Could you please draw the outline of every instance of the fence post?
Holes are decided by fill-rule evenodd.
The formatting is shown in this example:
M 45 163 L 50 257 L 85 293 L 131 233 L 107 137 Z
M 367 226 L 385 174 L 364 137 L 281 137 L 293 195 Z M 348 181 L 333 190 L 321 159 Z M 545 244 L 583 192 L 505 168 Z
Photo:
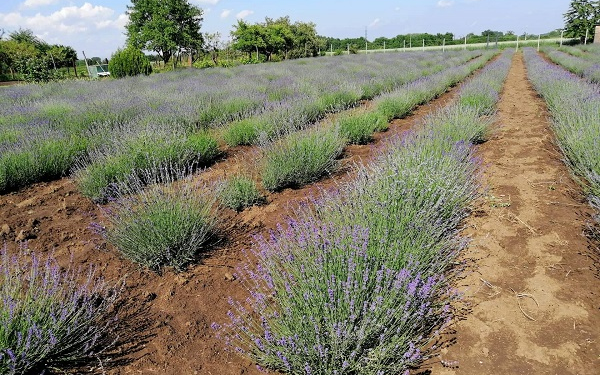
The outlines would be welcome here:
M 563 43 L 563 38 L 564 30 L 561 30 L 560 46 L 562 47 Z

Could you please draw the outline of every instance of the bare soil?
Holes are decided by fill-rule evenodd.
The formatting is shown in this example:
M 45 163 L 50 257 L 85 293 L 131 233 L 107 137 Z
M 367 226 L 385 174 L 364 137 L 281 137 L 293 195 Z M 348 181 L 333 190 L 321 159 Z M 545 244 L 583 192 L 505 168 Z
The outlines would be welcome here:
M 437 374 L 593 374 L 600 365 L 598 333 L 600 294 L 590 258 L 586 256 L 589 244 L 582 234 L 589 212 L 579 188 L 571 179 L 554 146 L 544 104 L 532 90 L 524 75 L 524 69 L 520 55 L 515 61 L 500 104 L 500 129 L 493 139 L 480 147 L 479 153 L 487 165 L 485 178 L 491 189 L 466 224 L 473 241 L 466 258 L 473 265 L 458 286 L 465 294 L 466 304 L 459 306 L 462 319 L 457 321 L 440 356 L 422 369 Z M 177 274 L 167 270 L 161 275 L 144 270 L 124 259 L 88 226 L 94 222 L 103 223 L 102 209 L 80 195 L 71 179 L 37 184 L 17 192 L 0 196 L 0 234 L 10 251 L 19 251 L 19 239 L 27 238 L 29 251 L 54 254 L 62 265 L 71 259 L 77 265 L 97 264 L 106 280 L 117 280 L 126 275 L 127 285 L 125 294 L 134 310 L 142 306 L 148 310 L 147 321 L 150 328 L 142 349 L 127 356 L 128 363 L 106 369 L 107 374 L 261 374 L 252 362 L 228 351 L 210 328 L 213 322 L 225 323 L 229 296 L 241 301 L 248 293 L 234 275 L 236 267 L 244 262 L 242 250 L 251 247 L 251 234 L 263 233 L 283 222 L 295 206 L 309 197 L 354 177 L 352 165 L 370 162 L 386 139 L 405 132 L 434 110 L 448 104 L 456 94 L 454 89 L 428 104 L 419 108 L 409 117 L 392 123 L 389 131 L 377 134 L 372 145 L 348 147 L 340 161 L 341 169 L 318 182 L 299 189 L 288 189 L 267 195 L 267 205 L 248 209 L 239 214 L 223 210 L 223 240 L 187 271 Z M 249 146 L 227 149 L 224 158 L 195 178 L 210 183 L 238 171 L 255 170 L 258 150 Z
M 515 57 L 499 103 L 498 133 L 478 150 L 486 168 L 484 179 L 490 189 L 477 204 L 477 211 L 465 222 L 472 242 L 466 258 L 472 265 L 459 286 L 465 297 L 465 302 L 453 327 L 455 333 L 448 336 L 450 345 L 442 350 L 431 370 L 433 374 L 600 374 L 600 284 L 591 252 L 595 250 L 584 234 L 591 213 L 579 186 L 573 180 L 556 147 L 545 103 L 538 96 L 527 79 L 522 54 L 518 53 Z

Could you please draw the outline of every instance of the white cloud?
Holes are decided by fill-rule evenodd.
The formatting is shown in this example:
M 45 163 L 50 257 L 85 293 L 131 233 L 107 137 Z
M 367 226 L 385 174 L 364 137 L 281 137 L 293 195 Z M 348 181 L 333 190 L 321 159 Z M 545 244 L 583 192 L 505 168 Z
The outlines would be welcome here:
M 35 13 L 17 11 L 9 13 L 0 13 L 0 25 L 8 30 L 15 30 L 19 28 L 31 29 L 35 35 L 51 44 L 60 44 L 72 46 L 77 50 L 99 50 L 95 55 L 110 56 L 116 47 L 115 42 L 120 44 L 125 41 L 124 31 L 129 17 L 125 14 L 116 14 L 115 10 L 107 7 L 86 2 L 80 6 L 66 6 L 53 12 L 36 11 Z M 33 0 L 39 4 L 43 0 Z
M 236 14 L 236 18 L 239 19 L 243 19 L 254 13 L 254 11 L 250 10 L 242 10 L 242 11 Z
M 371 22 L 368 26 L 370 28 L 374 27 L 380 23 L 380 20 L 381 19 L 377 18 Z
M 35 8 L 39 7 L 53 4 L 58 2 L 61 0 L 27 0 L 20 6 L 23 8 Z
M 227 9 L 223 10 L 220 16 L 221 18 L 225 18 L 229 17 L 230 13 L 231 15 L 231 10 Z
M 395 11 L 399 11 L 402 9 L 400 7 L 396 7 L 395 10 Z
M 438 7 L 449 7 L 453 5 L 454 3 L 454 1 L 452 0 L 439 0 L 437 4 Z

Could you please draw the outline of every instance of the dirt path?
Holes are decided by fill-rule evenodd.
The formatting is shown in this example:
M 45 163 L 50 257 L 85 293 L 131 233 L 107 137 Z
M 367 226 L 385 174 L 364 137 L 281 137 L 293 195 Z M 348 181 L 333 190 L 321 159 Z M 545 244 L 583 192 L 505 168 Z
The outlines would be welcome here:
M 600 282 L 588 253 L 589 243 L 583 234 L 590 210 L 554 145 L 545 104 L 536 94 L 527 78 L 521 53 L 515 56 L 499 105 L 499 132 L 493 139 L 480 147 L 479 153 L 486 165 L 485 182 L 490 188 L 485 197 L 478 202 L 478 209 L 467 222 L 467 234 L 473 238 L 467 257 L 475 264 L 459 283 L 459 289 L 464 292 L 468 310 L 455 324 L 454 344 L 442 350 L 441 363 L 433 363 L 432 374 L 600 374 Z

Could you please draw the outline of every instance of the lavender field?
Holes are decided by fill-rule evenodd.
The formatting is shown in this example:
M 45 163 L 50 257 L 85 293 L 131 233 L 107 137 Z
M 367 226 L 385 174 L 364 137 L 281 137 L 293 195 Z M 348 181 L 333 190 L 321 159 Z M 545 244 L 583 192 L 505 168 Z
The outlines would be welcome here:
M 244 66 L 228 69 L 196 70 L 102 82 L 95 81 L 64 82 L 6 88 L 0 98 L 0 146 L 2 153 L 0 160 L 0 191 L 12 191 L 35 182 L 50 180 L 75 172 L 83 194 L 98 201 L 107 199 L 107 186 L 123 179 L 131 171 L 156 166 L 172 165 L 182 167 L 194 162 L 200 167 L 210 164 L 219 154 L 219 144 L 225 142 L 231 145 L 263 143 L 314 124 L 326 114 L 355 106 L 360 100 L 373 98 L 417 79 L 466 62 L 481 54 L 476 51 L 402 55 L 394 54 L 371 56 L 367 59 L 356 56 L 309 61 L 305 60 L 253 67 Z
M 406 116 L 417 106 L 432 100 L 488 63 L 496 52 L 465 51 L 337 57 L 229 69 L 191 70 L 118 80 L 67 82 L 10 87 L 3 90 L 0 123 L 0 187 L 3 192 L 16 191 L 37 182 L 72 176 L 82 194 L 97 203 L 112 202 L 102 210 L 107 221 L 90 226 L 125 258 L 157 272 L 165 268 L 183 272 L 204 248 L 211 245 L 222 223 L 218 211 L 226 193 L 240 210 L 236 198 L 255 204 L 261 200 L 254 181 L 241 175 L 228 188 L 194 184 L 190 176 L 222 155 L 228 146 L 253 145 L 259 150 L 260 182 L 269 191 L 308 184 L 335 170 L 339 155 L 349 143 L 368 144 L 375 132 L 386 131 L 390 121 Z M 421 130 L 388 144 L 375 164 L 356 171 L 358 179 L 305 212 L 294 212 L 297 220 L 271 239 L 257 238 L 258 271 L 252 305 L 267 331 L 253 331 L 241 305 L 232 300 L 232 307 L 239 315 L 229 326 L 234 337 L 243 337 L 238 349 L 266 368 L 295 372 L 297 368 L 316 373 L 339 366 L 345 373 L 377 373 L 394 367 L 409 368 L 428 358 L 424 348 L 450 317 L 446 306 L 454 297 L 447 293 L 449 265 L 463 245 L 455 230 L 477 188 L 477 169 L 468 144 L 484 141 L 508 56 L 502 56 L 458 95 L 466 99 L 431 117 Z M 44 277 L 44 298 L 27 300 L 28 307 L 18 314 L 9 313 L 7 324 L 22 324 L 27 340 L 50 341 L 46 346 L 24 344 L 24 335 L 0 357 L 3 368 L 12 373 L 38 367 L 36 350 L 44 350 L 41 358 L 70 367 L 69 361 L 58 356 L 56 346 L 73 334 L 61 316 L 31 315 L 30 310 L 50 299 L 64 300 L 72 315 L 91 314 L 87 301 L 82 312 L 67 302 L 72 298 L 67 291 L 79 274 L 62 276 L 55 269 L 55 260 L 50 256 L 45 264 L 36 263 Z M 118 297 L 110 283 L 102 284 L 102 293 L 113 293 L 93 320 L 79 323 L 78 332 L 99 332 L 106 338 L 118 335 L 118 326 L 108 327 L 105 317 Z M 18 287 L 6 289 L 13 298 L 39 282 L 35 278 L 20 286 L 17 275 L 8 271 L 13 261 L 7 256 L 5 279 Z M 292 289 L 296 292 L 266 307 L 263 287 Z M 76 341 L 68 357 L 90 362 L 90 348 Z M 346 332 L 344 340 L 327 343 L 322 334 L 332 329 Z M 300 316 L 323 298 L 330 299 L 306 320 Z M 112 351 L 113 342 L 98 341 L 97 351 Z M 408 310 L 389 315 L 390 308 L 402 301 Z M 406 215 L 408 221 L 389 227 L 396 215 Z M 361 110 L 345 111 L 366 100 L 371 104 Z M 389 202 L 388 211 L 376 212 L 382 200 Z M 399 347 L 406 353 L 399 358 L 389 348 Z M 398 186 L 397 174 L 411 176 Z M 309 284 L 289 284 L 299 276 Z M 323 242 L 336 245 L 322 253 Z M 341 312 L 351 314 L 342 326 Z M 302 255 L 284 255 L 296 248 Z M 87 288 L 77 294 L 89 298 Z M 301 345 L 306 355 L 292 349 Z M 326 115 L 341 112 L 332 121 Z M 67 332 L 59 339 L 57 328 Z M 364 332 L 371 324 L 378 330 Z M 230 331 L 218 331 L 223 339 Z M 361 288 L 359 278 L 369 281 Z M 437 204 L 423 206 L 426 199 Z M 327 315 L 334 320 L 320 322 Z
M 46 197 L 59 190 L 63 201 L 75 194 L 90 210 L 70 219 L 66 209 L 51 209 L 88 236 L 79 240 L 90 252 L 78 266 L 73 251 L 69 263 L 49 252 L 40 257 L 22 240 L 5 247 L 0 268 L 1 316 L 5 330 L 0 330 L 0 371 L 11 374 L 33 373 L 41 369 L 118 373 L 154 369 L 155 355 L 195 361 L 220 362 L 217 368 L 251 373 L 407 375 L 440 358 L 440 341 L 458 319 L 456 305 L 464 296 L 454 288 L 467 272 L 463 255 L 470 242 L 463 232 L 476 202 L 489 199 L 479 147 L 502 131 L 497 112 L 505 83 L 516 57 L 513 49 L 502 51 L 423 52 L 330 57 L 230 68 L 179 71 L 117 80 L 65 82 L 4 88 L 0 97 L 0 191 L 10 200 L 40 181 Z M 546 61 L 532 48 L 523 51 L 531 83 L 548 104 L 557 141 L 567 163 L 595 210 L 600 210 L 599 90 L 591 75 L 599 51 L 592 48 L 545 49 L 546 54 L 578 75 Z M 139 325 L 140 342 L 124 333 L 131 315 L 118 314 L 133 301 L 148 305 L 157 324 Z M 444 97 L 404 131 L 384 137 L 402 119 L 446 93 Z M 363 162 L 342 166 L 341 158 L 358 149 L 373 156 Z M 123 344 L 141 352 L 132 368 L 125 366 Z M 63 192 L 54 182 L 67 176 L 78 192 Z M 12 223 L 45 226 L 47 217 L 29 221 L 20 217 Z M 95 257 L 104 261 L 104 268 L 87 264 Z M 137 275 L 135 281 L 122 279 L 124 273 Z M 325 188 L 310 189 L 326 179 Z M 442 362 L 444 368 L 458 368 L 450 362 Z M 29 238 L 38 241 L 44 230 Z M 34 206 L 22 216 L 34 215 Z

